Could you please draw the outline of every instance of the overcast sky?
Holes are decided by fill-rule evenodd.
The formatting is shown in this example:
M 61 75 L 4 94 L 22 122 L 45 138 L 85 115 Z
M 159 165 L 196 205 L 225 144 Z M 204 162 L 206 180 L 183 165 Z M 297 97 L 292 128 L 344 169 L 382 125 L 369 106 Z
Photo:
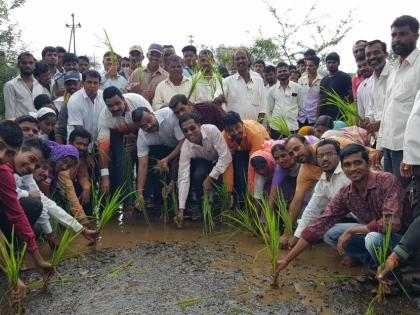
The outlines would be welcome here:
M 225 0 L 207 0 L 203 1 L 185 0 L 132 1 L 126 0 L 113 1 L 85 0 L 27 0 L 23 7 L 15 10 L 11 16 L 12 20 L 17 21 L 23 34 L 22 38 L 29 50 L 39 57 L 43 47 L 47 45 L 68 47 L 70 31 L 64 24 L 71 23 L 71 12 L 75 13 L 76 23 L 81 22 L 82 28 L 76 31 L 77 54 L 96 55 L 101 60 L 106 48 L 97 37 L 103 37 L 103 28 L 107 31 L 116 52 L 123 56 L 128 55 L 129 46 L 140 44 L 145 51 L 150 43 L 173 44 L 180 55 L 182 47 L 188 44 L 188 35 L 194 35 L 194 43 L 198 48 L 201 44 L 214 47 L 220 44 L 231 45 L 250 45 L 261 29 L 263 37 L 275 36 L 278 32 L 278 25 L 262 0 L 233 1 Z M 344 17 L 348 10 L 353 10 L 355 22 L 352 30 L 342 42 L 334 50 L 340 54 L 342 61 L 341 70 L 354 72 L 355 66 L 351 51 L 352 43 L 358 39 L 374 40 L 378 38 L 390 44 L 390 25 L 395 18 L 403 14 L 411 14 L 420 19 L 420 1 L 410 0 L 396 3 L 380 0 L 354 0 L 350 1 L 328 0 L 318 0 L 318 15 L 325 15 L 325 21 L 333 27 L 338 19 Z M 292 8 L 291 22 L 299 21 L 315 0 L 271 0 L 280 13 L 289 8 Z

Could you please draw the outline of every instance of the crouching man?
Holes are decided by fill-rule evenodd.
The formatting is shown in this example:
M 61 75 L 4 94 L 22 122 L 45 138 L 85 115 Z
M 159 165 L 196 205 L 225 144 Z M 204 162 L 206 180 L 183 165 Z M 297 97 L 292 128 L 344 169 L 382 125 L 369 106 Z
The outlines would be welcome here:
M 369 158 L 366 148 L 357 144 L 349 144 L 341 151 L 340 156 L 343 171 L 352 182 L 341 188 L 328 205 L 326 209 L 316 221 L 306 227 L 301 233 L 301 237 L 294 248 L 288 253 L 286 257 L 278 261 L 277 275 L 282 270 L 311 244 L 323 238 L 326 243 L 337 248 L 340 255 L 345 255 L 356 261 L 368 264 L 377 264 L 374 246 L 381 246 L 388 223 L 392 226 L 390 248 L 393 248 L 401 237 L 398 233 L 402 230 L 406 218 L 411 214 L 403 209 L 404 191 L 395 176 L 390 173 L 382 172 L 370 172 L 369 167 Z M 337 223 L 351 211 L 360 223 Z
M 191 113 L 183 115 L 179 119 L 179 124 L 185 137 L 185 140 L 181 148 L 178 175 L 178 188 L 179 210 L 177 220 L 178 227 L 182 226 L 183 217 L 186 204 L 190 189 L 190 184 L 194 187 L 197 200 L 201 200 L 201 196 L 206 192 L 210 191 L 216 180 L 226 171 L 232 160 L 232 156 L 225 140 L 222 134 L 216 126 L 205 124 L 200 126 L 197 115 Z

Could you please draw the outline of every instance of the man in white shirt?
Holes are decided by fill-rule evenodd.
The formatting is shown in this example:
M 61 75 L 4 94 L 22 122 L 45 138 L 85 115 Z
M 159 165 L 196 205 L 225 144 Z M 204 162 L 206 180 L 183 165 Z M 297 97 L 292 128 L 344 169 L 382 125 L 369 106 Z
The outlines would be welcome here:
M 316 149 L 317 162 L 322 171 L 320 178 L 315 187 L 312 196 L 301 217 L 298 221 L 298 225 L 293 236 L 289 241 L 289 247 L 292 248 L 300 237 L 303 230 L 317 219 L 324 210 L 329 202 L 341 188 L 350 183 L 350 179 L 345 175 L 341 167 L 339 155 L 341 151 L 339 143 L 331 139 L 324 139 L 319 142 Z
M 214 73 L 215 62 L 214 59 L 213 54 L 209 49 L 204 49 L 199 52 L 198 65 L 201 71 L 203 71 L 203 76 L 200 81 L 198 86 L 199 92 L 201 97 L 204 102 L 211 102 L 214 98 L 217 89 L 220 89 L 220 83 Z
M 361 117 L 365 118 L 371 111 L 372 104 L 370 103 L 372 91 L 371 83 L 368 79 L 372 76 L 373 70 L 369 65 L 367 61 L 366 57 L 363 53 L 363 55 L 359 55 L 356 59 L 357 68 L 358 75 L 366 79 L 359 84 L 357 89 L 357 93 L 356 98 L 358 112 Z
M 101 79 L 100 74 L 95 70 L 90 70 L 84 77 L 82 89 L 74 93 L 70 98 L 67 105 L 68 109 L 68 116 L 67 135 L 70 135 L 71 131 L 77 128 L 85 128 L 92 136 L 92 143 L 96 143 L 98 132 L 98 119 L 101 112 L 106 106 L 102 96 L 102 91 L 99 90 Z
M 386 43 L 379 40 L 374 40 L 367 43 L 365 49 L 366 58 L 373 71 L 373 75 L 368 80 L 371 87 L 370 100 L 370 109 L 366 116 L 369 120 L 369 121 L 365 128 L 369 134 L 374 135 L 379 131 L 380 123 L 382 116 L 386 93 L 387 81 L 392 67 L 387 62 L 387 56 L 388 56 Z
M 43 94 L 43 87 L 33 76 L 35 65 L 34 58 L 32 54 L 28 52 L 23 52 L 18 57 L 18 67 L 20 71 L 20 75 L 4 84 L 3 91 L 5 106 L 5 119 L 14 119 L 23 115 L 27 115 L 31 112 L 36 112 L 33 102 L 36 96 Z
M 224 95 L 221 89 L 216 92 L 216 97 L 214 101 L 220 104 L 225 103 L 226 105 L 226 111 L 233 111 L 238 113 L 242 119 L 255 120 L 261 119 L 265 116 L 266 110 L 266 94 L 263 80 L 259 74 L 255 75 L 250 72 L 251 62 L 251 58 L 248 52 L 241 49 L 234 54 L 234 65 L 238 72 L 226 78 L 223 81 Z
M 142 107 L 135 109 L 132 113 L 132 121 L 139 128 L 137 142 L 138 167 L 137 180 L 137 187 L 138 191 L 137 206 L 144 204 L 144 198 L 160 200 L 161 194 L 161 189 L 162 185 L 159 176 L 148 176 L 149 164 L 159 170 L 166 172 L 170 171 L 171 182 L 175 181 L 179 154 L 184 137 L 178 123 L 178 119 L 171 109 L 167 107 L 153 112 L 146 108 Z
M 153 106 L 154 110 L 157 110 L 168 105 L 172 97 L 177 94 L 183 94 L 187 96 L 192 103 L 198 103 L 202 101 L 198 88 L 191 92 L 192 82 L 191 78 L 188 78 L 183 75 L 183 61 L 181 57 L 174 55 L 168 58 L 168 69 L 169 77 L 158 84 L 155 91 L 155 95 L 153 101 Z
M 99 149 L 99 161 L 101 176 L 101 191 L 108 194 L 110 187 L 110 179 L 112 184 L 111 191 L 113 191 L 124 184 L 123 181 L 124 171 L 127 166 L 123 162 L 124 159 L 131 163 L 131 172 L 136 159 L 135 151 L 138 128 L 133 122 L 131 115 L 136 108 L 142 107 L 152 111 L 151 105 L 140 94 L 132 93 L 122 94 L 120 90 L 115 86 L 110 86 L 103 91 L 103 96 L 106 106 L 102 111 L 99 117 L 98 134 L 97 145 Z M 109 170 L 109 165 L 112 165 L 111 170 Z
M 114 53 L 109 51 L 104 54 L 103 59 L 104 70 L 101 74 L 101 87 L 103 90 L 108 87 L 113 86 L 117 87 L 121 92 L 125 92 L 128 84 L 128 80 L 118 73 L 118 64 L 117 55 Z
M 384 159 L 384 170 L 393 173 L 400 181 L 403 187 L 407 187 L 409 180 L 401 177 L 400 170 L 400 166 L 403 156 L 404 133 L 406 129 L 407 120 L 412 110 L 416 94 L 420 89 L 420 51 L 415 47 L 419 36 L 419 23 L 417 19 L 411 16 L 405 15 L 395 19 L 391 26 L 392 48 L 395 53 L 399 56 L 394 67 L 391 71 L 387 83 L 386 97 L 377 142 L 377 149 L 382 151 Z
M 274 86 L 270 88 L 267 97 L 267 114 L 270 115 L 269 122 L 271 138 L 278 139 L 282 136 L 287 136 L 286 134 L 282 134 L 274 120 L 284 119 L 287 124 L 288 129 L 293 132 L 298 130 L 298 113 L 302 106 L 301 93 L 299 84 L 290 81 L 289 78 L 290 73 L 288 64 L 281 62 L 277 66 L 277 76 L 279 80 Z
M 201 198 L 204 193 L 208 192 L 213 188 L 215 183 L 226 170 L 232 160 L 231 153 L 223 136 L 216 126 L 204 124 L 200 126 L 198 117 L 190 113 L 180 117 L 179 124 L 186 140 L 182 144 L 179 163 L 178 178 L 178 190 L 179 208 L 177 222 L 179 226 L 181 226 L 186 203 L 190 189 L 190 182 L 192 182 L 192 187 L 195 193 L 195 199 L 201 203 Z

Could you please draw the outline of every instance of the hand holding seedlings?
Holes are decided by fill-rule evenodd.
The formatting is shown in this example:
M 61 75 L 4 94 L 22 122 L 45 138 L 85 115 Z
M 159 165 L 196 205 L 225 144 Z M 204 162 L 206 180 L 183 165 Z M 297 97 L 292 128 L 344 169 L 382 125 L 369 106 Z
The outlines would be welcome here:
M 376 277 L 379 282 L 385 285 L 391 286 L 393 283 L 392 281 L 388 279 L 387 275 L 395 269 L 398 265 L 397 260 L 391 258 L 390 259 L 391 255 L 387 260 L 383 269 L 381 271 L 381 268 L 378 268 L 377 276 Z
M 167 158 L 163 158 L 163 159 L 157 161 L 156 167 L 154 168 L 160 172 L 169 172 L 169 165 L 168 167 L 169 162 Z
M 92 230 L 90 229 L 84 228 L 82 232 L 82 234 L 88 241 L 93 242 L 97 239 L 98 233 L 96 230 Z
M 210 191 L 212 189 L 213 183 L 213 177 L 212 179 L 209 175 L 203 182 L 202 186 L 205 193 Z
M 280 239 L 280 248 L 283 249 L 288 249 L 289 245 L 288 244 L 289 239 L 287 234 L 286 233 L 285 231 L 281 236 Z
M 110 185 L 110 181 L 109 176 L 102 176 L 101 179 L 101 191 L 103 194 L 107 194 L 109 193 Z
M 11 295 L 13 303 L 20 303 L 25 299 L 26 295 L 27 292 L 25 283 L 20 279 L 18 279 L 17 284 L 15 288 L 11 288 Z

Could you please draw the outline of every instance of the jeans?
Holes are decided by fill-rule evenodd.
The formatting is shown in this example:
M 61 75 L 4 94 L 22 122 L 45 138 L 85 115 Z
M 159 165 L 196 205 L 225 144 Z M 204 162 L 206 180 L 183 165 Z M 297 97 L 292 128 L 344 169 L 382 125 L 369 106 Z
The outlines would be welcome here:
M 204 180 L 205 180 L 213 168 L 214 164 L 210 161 L 203 159 L 196 158 L 191 160 L 190 169 L 190 198 L 191 202 L 201 204 L 201 199 L 204 194 L 202 185 Z M 222 178 L 222 176 L 219 177 Z
M 378 248 L 381 246 L 385 236 L 381 233 L 375 232 L 370 232 L 365 235 L 363 234 L 354 234 L 347 243 L 344 249 L 345 250 L 345 254 L 353 259 L 365 264 L 371 264 L 377 266 L 378 262 L 374 247 Z M 363 225 L 358 223 L 338 223 L 328 230 L 323 237 L 324 242 L 336 249 L 338 241 L 340 237 L 348 228 Z M 401 236 L 397 234 L 392 234 L 390 242 L 389 253 L 395 245 L 396 245 L 401 238 Z
M 249 151 L 236 151 L 232 156 L 232 163 L 234 171 L 234 189 L 240 201 L 243 201 L 247 192 L 247 175 L 249 159 Z
M 400 173 L 400 165 L 402 161 L 403 157 L 403 152 L 402 150 L 398 151 L 389 150 L 390 149 L 383 149 L 384 165 L 384 171 L 389 172 L 396 176 L 403 187 L 404 188 L 405 188 L 409 185 L 410 181 L 410 180 L 411 179 L 402 177 Z

